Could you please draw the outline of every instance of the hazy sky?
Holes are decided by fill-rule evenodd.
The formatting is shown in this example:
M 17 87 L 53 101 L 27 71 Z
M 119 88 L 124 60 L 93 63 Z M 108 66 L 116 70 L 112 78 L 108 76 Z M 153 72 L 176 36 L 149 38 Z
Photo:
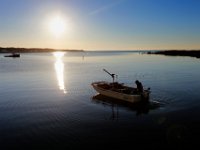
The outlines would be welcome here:
M 65 49 L 105 50 L 127 50 L 150 49 L 200 49 L 200 0 L 0 0 L 0 47 L 29 47 Z M 58 15 L 65 24 L 65 29 L 62 34 L 58 37 L 50 31 L 49 27 L 50 23 Z

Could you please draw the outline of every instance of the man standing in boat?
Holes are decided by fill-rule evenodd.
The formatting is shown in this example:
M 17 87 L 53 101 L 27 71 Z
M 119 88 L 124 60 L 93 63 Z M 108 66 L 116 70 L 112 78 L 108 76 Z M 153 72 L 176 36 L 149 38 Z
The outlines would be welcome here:
M 137 80 L 135 82 L 137 86 L 137 90 L 139 93 L 143 93 L 143 87 L 142 83 Z

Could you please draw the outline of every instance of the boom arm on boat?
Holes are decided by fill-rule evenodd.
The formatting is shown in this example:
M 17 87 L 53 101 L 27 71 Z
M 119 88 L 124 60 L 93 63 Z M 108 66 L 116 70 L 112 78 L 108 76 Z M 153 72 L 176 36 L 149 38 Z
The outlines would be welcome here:
M 118 76 L 116 74 L 112 74 L 105 69 L 102 70 L 109 74 L 112 78 L 113 80 L 113 84 L 115 80 L 115 76 Z

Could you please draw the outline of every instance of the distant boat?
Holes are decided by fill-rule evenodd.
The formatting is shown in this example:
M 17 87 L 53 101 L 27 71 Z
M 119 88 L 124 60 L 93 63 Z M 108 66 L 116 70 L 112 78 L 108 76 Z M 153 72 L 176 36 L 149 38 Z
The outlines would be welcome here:
M 20 57 L 20 54 L 18 53 L 13 53 L 9 55 L 5 55 L 4 57 Z
M 108 82 L 104 81 L 94 82 L 91 84 L 96 91 L 100 94 L 104 96 L 110 97 L 113 98 L 124 101 L 133 103 L 142 101 L 143 100 L 148 100 L 149 98 L 150 92 L 150 88 L 142 90 L 144 91 L 142 92 L 138 92 L 137 88 L 125 86 L 123 83 L 114 82 L 114 78 L 115 74 L 111 74 L 106 70 L 104 68 L 104 71 L 111 75 L 113 78 L 113 82 Z

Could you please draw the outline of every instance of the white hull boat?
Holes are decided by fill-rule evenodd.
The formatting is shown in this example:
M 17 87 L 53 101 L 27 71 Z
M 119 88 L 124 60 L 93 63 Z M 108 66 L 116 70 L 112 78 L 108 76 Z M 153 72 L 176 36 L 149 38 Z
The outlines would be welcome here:
M 116 99 L 117 99 L 128 102 L 134 103 L 139 102 L 143 100 L 147 100 L 149 99 L 150 89 L 144 89 L 143 92 L 138 92 L 137 88 L 135 88 L 126 86 L 125 87 L 123 83 L 113 82 L 112 83 L 104 81 L 100 81 L 98 82 L 94 82 L 91 84 L 93 87 L 99 94 Z

